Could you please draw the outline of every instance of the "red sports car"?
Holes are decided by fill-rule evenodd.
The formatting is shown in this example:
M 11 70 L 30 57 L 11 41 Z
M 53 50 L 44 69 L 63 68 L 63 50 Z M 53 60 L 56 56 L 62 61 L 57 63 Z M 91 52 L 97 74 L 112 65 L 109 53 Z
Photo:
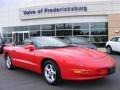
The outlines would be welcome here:
M 4 47 L 4 56 L 7 68 L 9 69 L 13 69 L 14 67 L 18 67 L 36 72 L 43 75 L 44 78 L 47 83 L 53 85 L 57 84 L 59 81 L 63 79 L 68 80 L 85 80 L 102 78 L 107 76 L 115 72 L 115 62 L 111 57 L 106 54 L 96 50 L 85 48 L 80 48 L 73 46 L 68 45 L 60 40 L 56 38 L 50 37 L 35 37 L 28 39 L 24 40 L 23 44 L 19 45 L 9 45 Z

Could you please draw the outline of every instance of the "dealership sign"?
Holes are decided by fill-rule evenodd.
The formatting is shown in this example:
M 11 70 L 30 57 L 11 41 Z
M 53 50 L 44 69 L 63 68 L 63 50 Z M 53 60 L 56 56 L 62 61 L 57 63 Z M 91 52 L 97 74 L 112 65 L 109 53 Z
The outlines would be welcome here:
M 87 6 L 83 5 L 78 5 L 80 4 L 75 5 L 63 4 L 65 5 L 61 4 L 63 5 L 55 5 L 47 6 L 35 7 L 21 8 L 19 11 L 21 21 L 22 20 L 29 19 L 44 18 L 54 17 L 69 16 L 78 15 L 83 12 L 86 12 L 88 10 Z

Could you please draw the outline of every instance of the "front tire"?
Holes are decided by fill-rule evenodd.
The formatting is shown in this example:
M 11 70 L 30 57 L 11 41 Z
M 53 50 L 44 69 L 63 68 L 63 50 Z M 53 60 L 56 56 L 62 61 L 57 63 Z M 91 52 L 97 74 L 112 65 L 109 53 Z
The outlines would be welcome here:
M 46 61 L 43 65 L 43 75 L 44 79 L 47 83 L 51 85 L 55 85 L 59 83 L 61 81 L 61 77 L 60 70 L 57 64 L 52 61 Z
M 8 53 L 5 57 L 5 62 L 7 69 L 11 70 L 12 69 L 13 69 L 12 61 L 9 54 Z
M 111 46 L 107 46 L 106 49 L 108 54 L 111 54 L 112 53 L 112 49 Z

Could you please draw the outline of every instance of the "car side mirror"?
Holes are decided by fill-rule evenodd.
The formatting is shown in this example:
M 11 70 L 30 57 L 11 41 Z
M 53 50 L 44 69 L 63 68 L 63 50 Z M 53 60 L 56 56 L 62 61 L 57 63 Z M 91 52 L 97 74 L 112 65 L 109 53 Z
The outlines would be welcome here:
M 35 49 L 34 45 L 25 45 L 24 48 L 29 50 L 31 52 L 35 50 Z

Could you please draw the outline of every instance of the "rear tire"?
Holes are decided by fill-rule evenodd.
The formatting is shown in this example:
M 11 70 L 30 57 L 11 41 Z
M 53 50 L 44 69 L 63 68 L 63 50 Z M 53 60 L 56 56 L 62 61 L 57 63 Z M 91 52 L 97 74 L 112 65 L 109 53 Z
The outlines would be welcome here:
M 12 69 L 13 69 L 12 61 L 9 54 L 8 53 L 5 57 L 5 62 L 7 69 L 11 70 Z
M 112 54 L 112 50 L 111 46 L 107 46 L 106 49 L 108 54 Z
M 52 61 L 48 60 L 47 62 L 46 60 L 43 64 L 43 77 L 46 82 L 51 85 L 55 85 L 59 83 L 61 81 L 61 77 L 60 70 L 57 64 Z

